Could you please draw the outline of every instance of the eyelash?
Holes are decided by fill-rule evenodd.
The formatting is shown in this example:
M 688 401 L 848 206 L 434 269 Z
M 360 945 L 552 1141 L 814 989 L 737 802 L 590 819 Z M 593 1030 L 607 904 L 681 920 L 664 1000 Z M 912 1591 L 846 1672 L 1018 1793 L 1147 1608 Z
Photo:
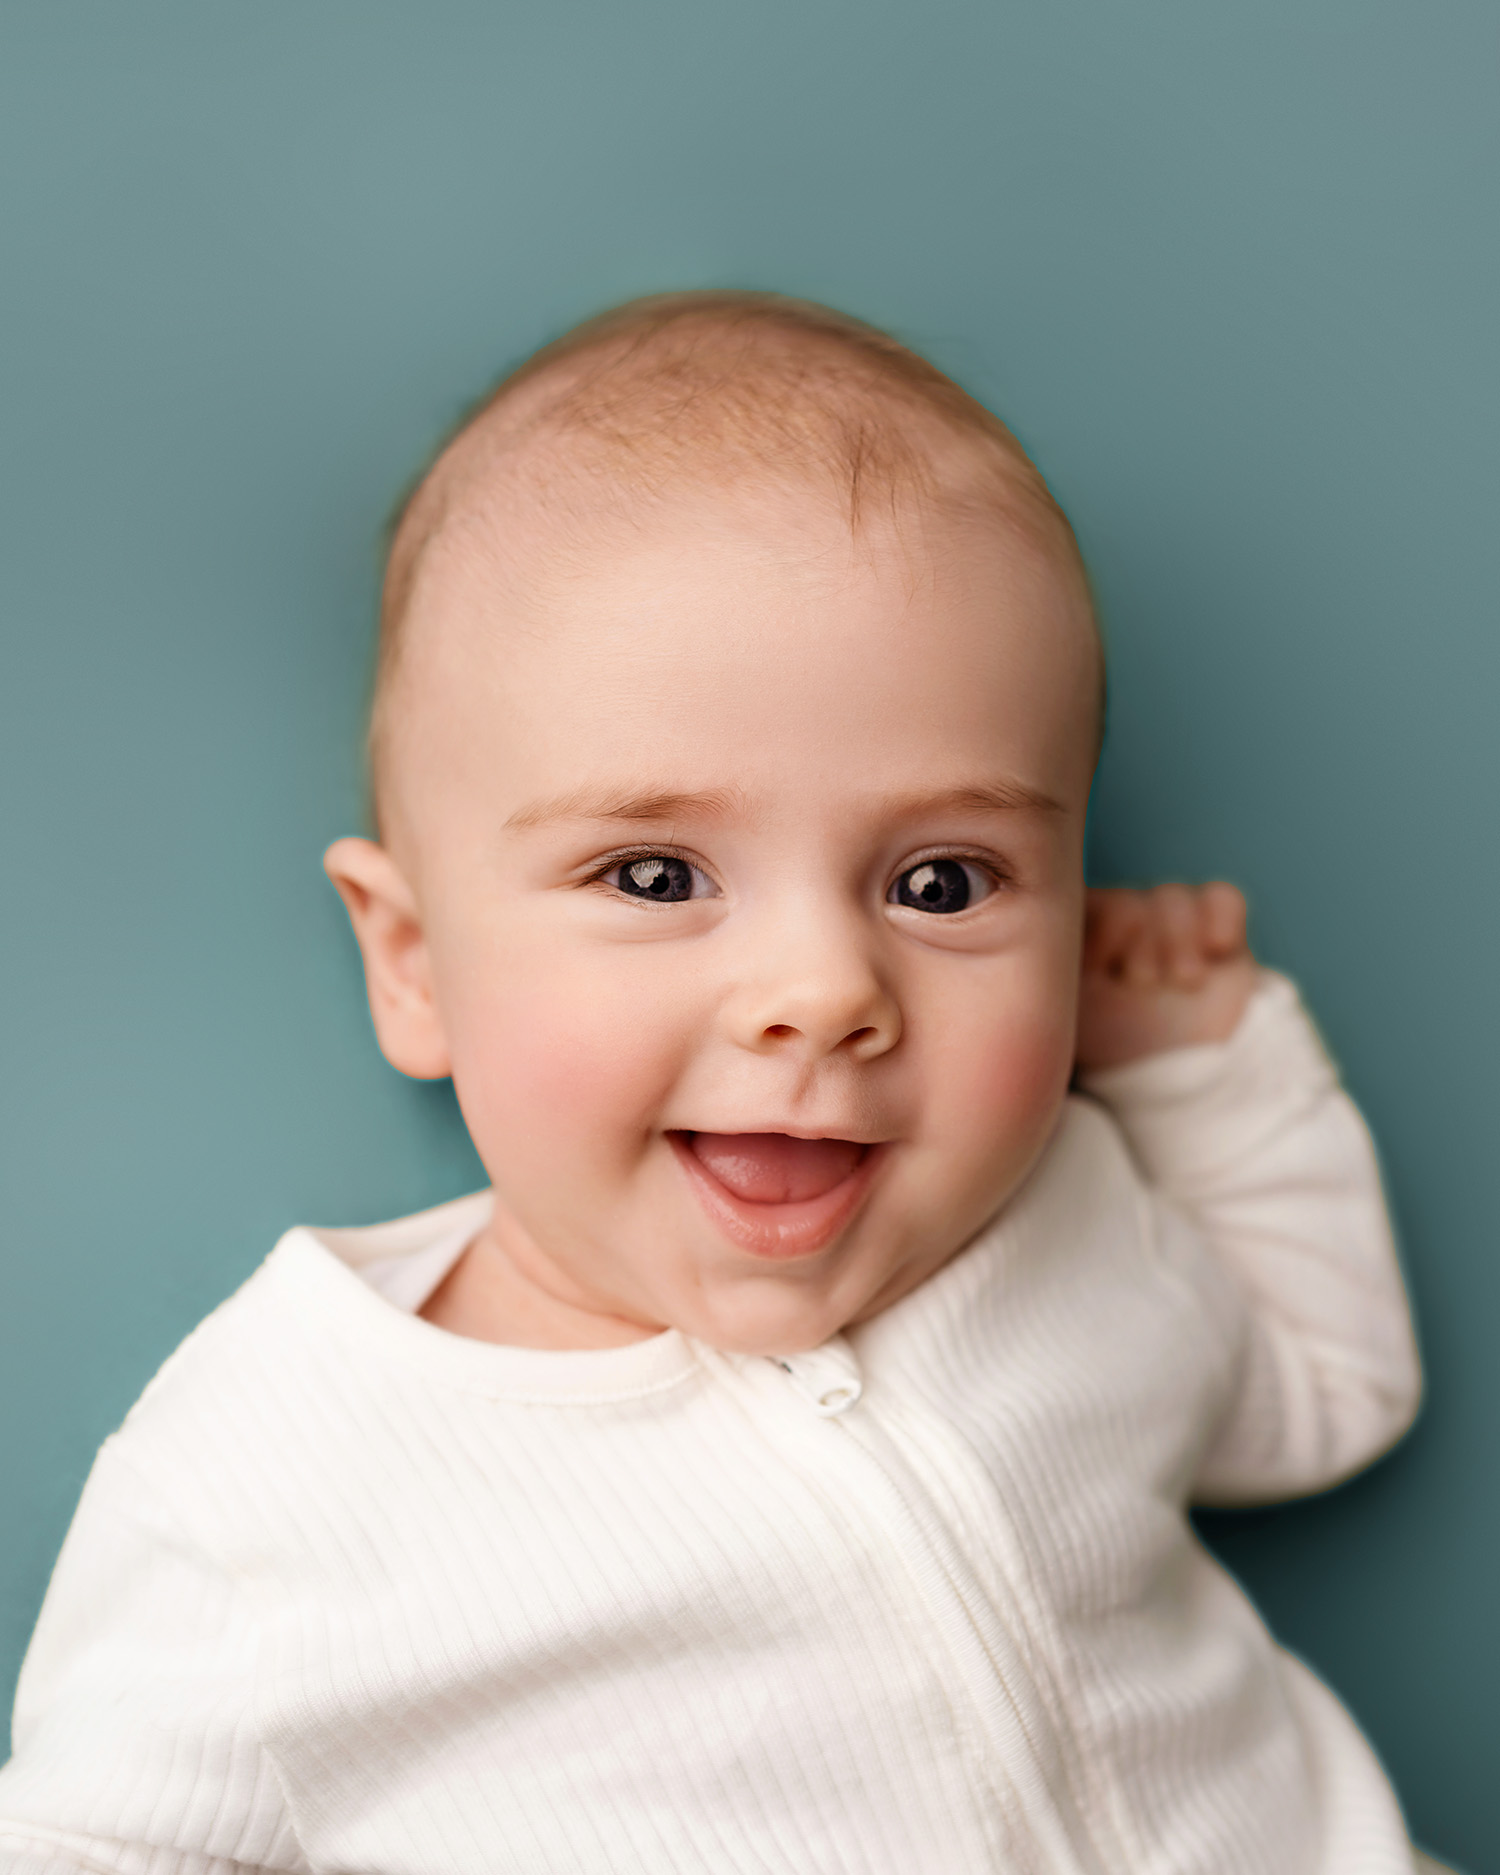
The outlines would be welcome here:
M 998 891 L 1015 884 L 1013 873 L 998 856 L 992 853 L 974 850 L 940 846 L 908 856 L 892 876 L 892 883 L 905 873 L 926 863 L 941 860 L 950 860 L 972 866 L 988 875 Z
M 703 865 L 684 850 L 670 846 L 643 846 L 621 850 L 605 856 L 586 874 L 581 883 L 586 885 L 602 883 L 608 874 L 618 868 L 649 859 L 677 859 L 711 879 L 713 875 Z M 632 899 L 631 903 L 644 903 L 648 901 Z

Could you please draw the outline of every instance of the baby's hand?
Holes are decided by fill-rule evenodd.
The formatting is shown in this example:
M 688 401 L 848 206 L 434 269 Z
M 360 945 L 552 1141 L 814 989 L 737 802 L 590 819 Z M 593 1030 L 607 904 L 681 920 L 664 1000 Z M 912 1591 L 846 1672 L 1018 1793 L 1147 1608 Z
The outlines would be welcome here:
M 1199 888 L 1169 883 L 1145 892 L 1122 889 L 1091 889 L 1087 895 L 1077 1050 L 1079 1068 L 1104 1069 L 1172 1048 L 1225 1040 L 1233 1033 L 1255 987 L 1258 971 L 1246 941 L 1246 904 L 1234 886 L 1219 881 Z

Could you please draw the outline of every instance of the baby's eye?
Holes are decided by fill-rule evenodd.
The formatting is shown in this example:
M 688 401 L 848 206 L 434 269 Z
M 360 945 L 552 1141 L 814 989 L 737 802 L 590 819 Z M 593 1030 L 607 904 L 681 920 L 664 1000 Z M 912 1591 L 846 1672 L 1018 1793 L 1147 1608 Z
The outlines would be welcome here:
M 625 895 L 660 902 L 681 902 L 689 899 L 716 896 L 716 889 L 707 875 L 681 858 L 668 855 L 650 855 L 622 861 L 603 875 L 603 879 Z
M 950 858 L 941 858 L 923 862 L 906 870 L 894 882 L 887 895 L 887 902 L 932 913 L 944 914 L 959 912 L 988 897 L 995 889 L 995 880 L 980 867 Z

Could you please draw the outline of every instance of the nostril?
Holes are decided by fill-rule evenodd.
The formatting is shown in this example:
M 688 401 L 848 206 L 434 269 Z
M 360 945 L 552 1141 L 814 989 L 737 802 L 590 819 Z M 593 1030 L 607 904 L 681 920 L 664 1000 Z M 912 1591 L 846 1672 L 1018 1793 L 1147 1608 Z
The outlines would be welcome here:
M 779 1039 L 795 1035 L 796 1031 L 792 1026 L 784 1024 L 775 1024 L 769 1026 L 765 1031 L 766 1036 Z

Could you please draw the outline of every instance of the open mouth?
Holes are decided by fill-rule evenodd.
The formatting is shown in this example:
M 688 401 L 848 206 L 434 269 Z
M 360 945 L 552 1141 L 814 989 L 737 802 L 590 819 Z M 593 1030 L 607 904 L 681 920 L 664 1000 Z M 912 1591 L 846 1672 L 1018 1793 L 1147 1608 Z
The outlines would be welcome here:
M 778 1133 L 726 1134 L 675 1131 L 668 1136 L 700 1202 L 719 1229 L 739 1247 L 761 1257 L 784 1258 L 809 1255 L 825 1247 L 842 1230 L 865 1195 L 882 1150 L 880 1146 L 833 1138 L 804 1139 Z

